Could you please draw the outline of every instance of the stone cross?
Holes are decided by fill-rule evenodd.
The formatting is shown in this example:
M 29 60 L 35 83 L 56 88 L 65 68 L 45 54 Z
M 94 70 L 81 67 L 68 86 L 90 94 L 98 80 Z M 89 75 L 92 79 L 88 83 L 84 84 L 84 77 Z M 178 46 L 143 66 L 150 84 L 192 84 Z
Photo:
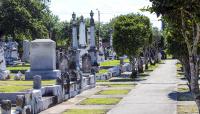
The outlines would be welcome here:
M 12 108 L 11 101 L 9 100 L 2 100 L 1 109 L 1 114 L 11 114 L 11 106 Z
M 76 19 L 76 15 L 73 11 L 72 18 L 72 25 L 73 23 L 72 28 L 72 47 L 73 49 L 77 49 L 78 47 L 77 33 L 77 28 Z
M 85 22 L 83 16 L 81 16 L 80 24 L 79 29 L 79 44 L 81 48 L 85 48 L 86 46 L 86 35 L 85 31 L 86 33 L 85 28 Z

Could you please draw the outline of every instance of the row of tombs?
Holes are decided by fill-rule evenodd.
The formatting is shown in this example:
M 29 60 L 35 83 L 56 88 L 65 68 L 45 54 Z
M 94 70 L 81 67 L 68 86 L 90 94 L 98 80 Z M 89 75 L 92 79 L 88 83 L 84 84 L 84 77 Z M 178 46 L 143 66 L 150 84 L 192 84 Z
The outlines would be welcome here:
M 90 24 L 90 39 L 89 44 L 86 44 L 85 33 L 84 28 L 84 22 L 83 25 L 83 29 L 80 36 L 78 42 L 77 33 L 77 27 L 76 16 L 73 12 L 72 19 L 73 24 L 72 29 L 72 39 L 71 46 L 66 50 L 62 50 L 62 52 L 59 56 L 59 60 L 58 69 L 56 69 L 56 62 L 58 58 L 56 55 L 56 43 L 49 39 L 38 39 L 31 41 L 30 46 L 30 61 L 31 69 L 25 72 L 25 80 L 33 80 L 33 89 L 22 92 L 6 93 L 0 93 L 1 112 L 4 114 L 11 114 L 11 109 L 12 105 L 16 106 L 15 114 L 36 114 L 48 108 L 64 101 L 75 96 L 85 90 L 95 87 L 96 83 L 96 74 L 99 69 L 97 57 L 99 52 L 96 48 L 95 39 L 95 26 L 93 17 L 93 13 L 91 10 L 90 17 L 91 15 Z M 4 56 L 4 50 L 2 46 L 0 46 L 0 78 L 5 80 L 9 73 L 6 69 L 6 62 Z M 52 86 L 41 86 L 41 80 L 49 80 L 51 79 L 56 79 L 56 84 Z M 105 79 L 112 77 L 113 74 L 118 75 L 120 72 L 120 68 L 116 67 L 114 70 L 114 68 L 106 75 L 101 75 L 107 78 Z M 124 69 L 130 68 L 130 65 L 124 65 Z M 83 19 L 80 20 L 83 22 Z M 131 71 L 131 69 L 128 70 Z
M 25 80 L 33 80 L 34 85 L 33 86 L 33 90 L 28 90 L 23 92 L 7 93 L 0 93 L 1 107 L 1 112 L 7 114 L 12 112 L 9 108 L 12 104 L 16 105 L 16 113 L 29 113 L 36 114 L 54 105 L 62 102 L 78 94 L 87 89 L 95 87 L 96 80 L 95 78 L 95 74 L 98 70 L 97 57 L 97 52 L 95 44 L 95 34 L 94 36 L 95 29 L 94 25 L 93 12 L 91 12 L 90 33 L 90 46 L 88 50 L 83 44 L 81 50 L 78 45 L 77 32 L 76 16 L 73 12 L 72 42 L 69 49 L 64 51 L 64 52 L 60 57 L 59 69 L 56 69 L 56 43 L 49 39 L 38 39 L 31 41 L 30 46 L 30 63 L 31 69 L 25 72 Z M 2 69 L 0 75 L 1 79 L 6 79 L 9 73 L 6 69 L 5 64 L 6 62 L 4 56 L 4 50 L 1 45 L 1 63 Z M 56 84 L 52 86 L 48 86 L 42 87 L 41 84 L 41 80 L 49 80 L 52 79 L 56 79 Z M 82 66 L 80 63 L 80 58 L 82 63 Z M 78 40 L 84 40 L 83 38 Z M 3 100 L 8 99 L 10 100 Z

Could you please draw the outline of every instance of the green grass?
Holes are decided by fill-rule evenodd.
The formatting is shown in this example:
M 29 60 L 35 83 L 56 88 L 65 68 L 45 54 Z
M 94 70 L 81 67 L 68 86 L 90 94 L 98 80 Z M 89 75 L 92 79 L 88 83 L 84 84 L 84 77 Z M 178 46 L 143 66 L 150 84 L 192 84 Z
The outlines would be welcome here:
M 9 92 L 18 92 L 30 89 L 33 87 L 31 86 L 14 86 L 10 85 L 8 86 L 0 86 L 0 92 L 4 92 L 2 93 Z
M 160 65 L 156 64 L 155 65 L 151 65 L 149 66 L 149 70 L 154 70 Z
M 129 78 L 123 78 L 119 77 L 121 78 L 112 78 L 108 80 L 111 82 L 130 82 L 135 81 L 135 79 Z
M 177 114 L 198 114 L 198 109 L 197 105 L 178 105 L 177 108 Z
M 114 105 L 118 103 L 121 99 L 122 98 L 88 98 L 84 100 L 79 104 L 84 105 Z
M 0 92 L 18 92 L 26 90 L 34 88 L 33 87 L 33 81 L 19 81 L 11 80 L 8 80 L 4 81 L 0 81 Z M 56 81 L 54 80 L 44 80 L 46 81 L 42 81 L 42 84 L 43 86 L 48 85 L 54 85 Z
M 115 66 L 120 65 L 120 60 L 111 60 L 109 61 L 102 62 L 101 61 L 100 66 Z
M 109 80 L 96 80 L 96 82 L 109 82 Z
M 129 90 L 103 90 L 97 93 L 99 95 L 125 95 L 129 93 L 131 91 Z
M 29 70 L 31 68 L 28 66 L 18 66 L 14 67 L 7 67 L 7 70 L 13 71 L 14 69 L 14 71 L 25 70 Z
M 125 59 L 124 62 L 126 63 L 130 63 L 130 60 L 129 59 Z
M 136 84 L 108 84 L 109 87 L 132 87 L 136 86 Z
M 62 114 L 106 114 L 107 110 L 99 109 L 70 109 L 65 112 Z
M 20 85 L 18 86 L 23 85 L 33 85 L 33 81 L 19 81 L 11 80 L 7 80 L 5 81 L 0 81 L 0 85 L 6 85 L 4 86 L 9 85 Z M 42 85 L 52 85 L 56 83 L 56 80 L 44 80 L 43 82 L 42 80 Z
M 181 68 L 183 66 L 179 63 L 177 63 L 176 66 L 177 68 Z
M 99 74 L 103 74 L 108 72 L 108 70 L 106 69 L 103 69 L 99 70 L 100 71 L 96 74 L 98 75 Z

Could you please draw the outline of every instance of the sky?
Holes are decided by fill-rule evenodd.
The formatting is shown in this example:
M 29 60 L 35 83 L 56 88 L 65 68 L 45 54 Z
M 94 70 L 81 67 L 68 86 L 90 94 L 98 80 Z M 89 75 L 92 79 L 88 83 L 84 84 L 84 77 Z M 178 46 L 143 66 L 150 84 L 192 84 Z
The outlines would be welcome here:
M 69 21 L 72 17 L 72 13 L 75 12 L 77 16 L 79 16 L 83 15 L 84 17 L 85 18 L 90 17 L 90 11 L 93 10 L 94 14 L 94 18 L 97 22 L 98 20 L 98 11 L 100 11 L 100 20 L 105 23 L 110 21 L 113 18 L 122 14 L 135 13 L 141 13 L 149 17 L 154 27 L 158 27 L 160 30 L 161 26 L 161 23 L 155 14 L 151 14 L 148 12 L 141 12 L 140 9 L 146 6 L 151 6 L 151 3 L 148 1 L 150 0 L 51 0 L 50 9 L 54 15 L 57 15 L 60 19 L 61 21 L 65 21 L 65 20 Z

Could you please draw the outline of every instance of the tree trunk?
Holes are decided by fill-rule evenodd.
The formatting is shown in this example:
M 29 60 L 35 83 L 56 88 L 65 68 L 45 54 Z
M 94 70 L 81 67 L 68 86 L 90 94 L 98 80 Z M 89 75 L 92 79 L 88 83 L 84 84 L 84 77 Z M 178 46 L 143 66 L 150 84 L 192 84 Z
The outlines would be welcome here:
M 134 57 L 130 57 L 130 62 L 132 67 L 132 71 L 131 78 L 133 79 L 137 77 L 137 71 L 135 66 L 136 62 Z
M 190 87 L 191 78 L 190 69 L 190 65 L 188 60 L 183 60 L 182 64 L 184 73 L 186 75 L 184 75 L 188 82 L 188 87 L 191 92 L 191 85 Z
M 198 56 L 194 55 L 189 57 L 190 66 L 191 80 L 190 82 L 191 90 L 192 93 L 196 103 L 200 111 L 200 94 L 198 81 L 199 77 L 198 69 L 199 67 L 197 57 Z
M 148 49 L 146 48 L 144 52 L 144 56 L 145 66 L 145 70 L 148 70 Z
M 138 57 L 137 61 L 138 59 L 138 71 L 139 73 L 143 73 L 144 72 L 143 69 L 143 62 L 141 58 L 142 57 Z

